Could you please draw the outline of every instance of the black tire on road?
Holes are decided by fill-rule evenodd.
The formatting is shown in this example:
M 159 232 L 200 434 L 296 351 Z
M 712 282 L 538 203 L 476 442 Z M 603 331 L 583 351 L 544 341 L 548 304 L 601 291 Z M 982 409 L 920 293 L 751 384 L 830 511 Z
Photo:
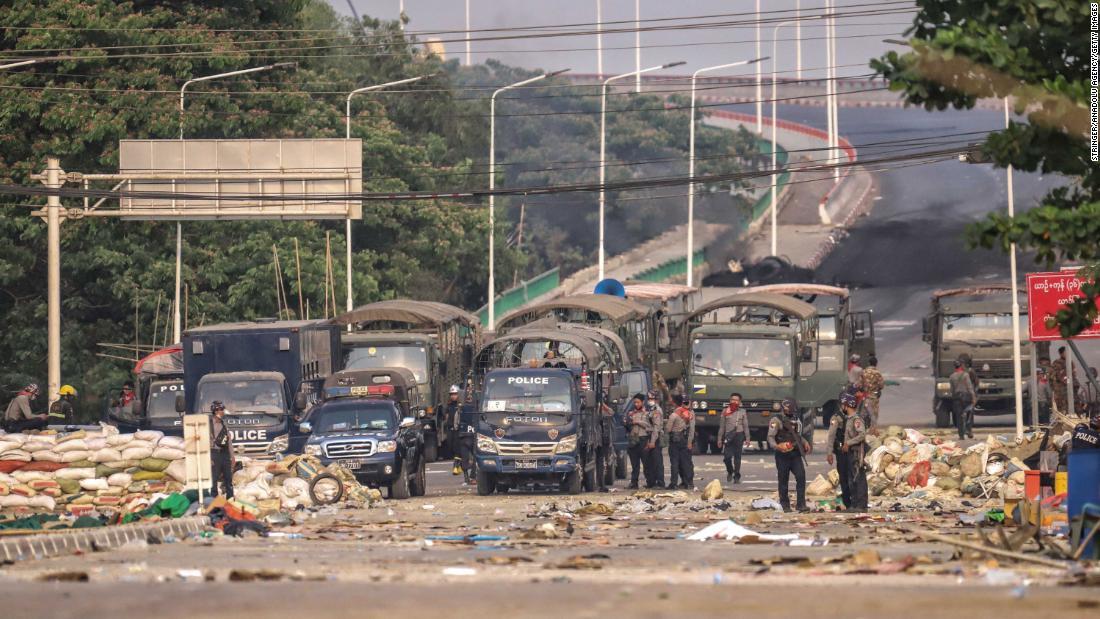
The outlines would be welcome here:
M 582 464 L 582 485 L 585 492 L 593 492 L 597 489 L 598 481 L 598 472 L 594 466 L 590 470 L 587 466 L 587 458 Z
M 426 464 L 424 459 L 420 458 L 416 473 L 410 485 L 411 496 L 424 496 L 426 493 Z
M 616 478 L 617 458 L 613 452 L 611 457 L 604 463 L 605 466 L 603 471 L 597 473 L 603 475 L 603 485 L 610 486 L 614 484 L 615 476 Z
M 946 400 L 937 400 L 934 406 L 935 424 L 937 428 L 947 428 L 952 426 L 952 410 L 947 404 Z
M 402 462 L 398 470 L 395 480 L 390 484 L 388 492 L 389 498 L 401 500 L 409 498 L 411 495 L 410 480 L 407 471 L 406 463 Z
M 565 479 L 562 483 L 562 491 L 573 495 L 582 493 L 583 489 L 583 483 L 582 476 L 580 472 L 575 471 L 567 474 Z
M 424 448 L 423 457 L 426 462 L 433 462 L 437 461 L 439 453 L 439 449 L 437 444 L 435 434 L 427 434 L 424 438 Z
M 493 493 L 496 483 L 494 476 L 488 473 L 478 470 L 476 474 L 477 490 L 478 495 L 483 496 L 487 496 Z
M 344 486 L 342 480 L 330 473 L 322 473 L 317 475 L 310 481 L 309 488 L 309 495 L 312 501 L 316 505 L 322 505 L 337 503 L 344 494 Z M 320 494 L 317 489 L 319 482 L 335 483 L 336 492 L 330 496 Z
M 628 460 L 625 450 L 620 452 L 616 455 L 615 462 L 615 467 L 614 465 L 615 472 L 614 476 L 616 480 L 624 480 L 627 478 Z
M 506 494 L 509 492 L 510 488 L 508 485 L 498 482 L 495 487 L 495 492 L 499 494 Z

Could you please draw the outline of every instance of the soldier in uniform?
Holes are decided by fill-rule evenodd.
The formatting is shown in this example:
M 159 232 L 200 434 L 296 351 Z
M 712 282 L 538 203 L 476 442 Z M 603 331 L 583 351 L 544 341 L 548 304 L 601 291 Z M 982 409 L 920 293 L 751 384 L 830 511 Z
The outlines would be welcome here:
M 858 387 L 861 383 L 861 377 L 863 370 L 860 364 L 861 358 L 859 354 L 853 354 L 849 357 L 848 370 L 848 384 L 853 385 Z
M 59 399 L 51 404 L 49 410 L 49 417 L 57 418 L 58 422 L 67 425 L 71 425 L 76 423 L 73 401 L 77 395 L 77 391 L 70 385 L 62 385 L 59 390 Z
M 1051 365 L 1051 373 L 1050 378 L 1054 395 L 1055 409 L 1062 414 L 1069 414 L 1068 407 L 1067 374 L 1066 349 L 1064 346 L 1059 348 L 1059 356 Z
M 841 404 L 845 414 L 844 439 L 840 447 L 840 451 L 847 456 L 847 472 L 848 486 L 851 503 L 845 505 L 850 511 L 865 512 L 868 508 L 868 493 L 867 480 L 864 467 L 864 449 L 866 437 L 866 428 L 863 420 L 857 413 L 857 404 L 853 396 L 847 395 L 842 397 Z
M 692 455 L 695 433 L 695 415 L 689 406 L 690 402 L 686 396 L 676 394 L 675 399 L 677 407 L 669 416 L 665 424 L 665 432 L 669 442 L 670 475 L 669 488 L 675 488 L 679 479 L 681 488 L 690 490 L 694 488 L 694 469 Z
M 1074 429 L 1070 444 L 1070 450 L 1075 451 L 1089 449 L 1100 449 L 1100 413 L 1093 413 L 1088 424 L 1084 423 L 1078 424 Z
M 648 393 L 646 407 L 650 412 L 658 437 L 655 447 L 648 452 L 647 466 L 646 470 L 647 488 L 665 488 L 664 454 L 668 445 L 668 436 L 665 430 L 666 417 L 661 402 L 661 392 L 656 389 L 651 389 Z
M 950 377 L 949 385 L 952 401 L 952 407 L 960 440 L 973 437 L 971 425 L 973 412 L 973 408 L 977 403 L 977 395 L 969 374 L 962 359 L 957 359 L 954 364 L 955 370 Z
M 842 413 L 834 413 L 830 419 L 826 441 L 826 447 L 829 451 L 826 457 L 827 462 L 831 465 L 835 464 L 840 485 L 842 501 L 846 509 L 852 507 L 852 497 L 849 484 L 849 460 L 848 453 L 842 449 L 844 440 L 847 417 Z M 842 402 L 854 399 L 848 392 L 842 392 L 840 398 Z
M 1086 379 L 1083 383 L 1078 393 L 1080 403 L 1079 407 L 1082 413 L 1087 417 L 1091 417 L 1100 411 L 1100 390 L 1097 389 L 1093 382 L 1097 379 L 1098 373 L 1096 367 L 1090 367 L 1087 371 Z
M 29 430 L 45 430 L 48 423 L 46 414 L 32 412 L 32 402 L 39 396 L 39 388 L 37 384 L 31 383 L 18 393 L 9 403 L 4 415 L 4 430 L 10 433 L 17 433 Z
M 465 401 L 459 408 L 454 417 L 454 426 L 452 430 L 457 436 L 457 456 L 464 478 L 464 485 L 476 485 L 476 461 L 475 457 L 476 445 L 476 408 L 474 404 L 472 394 L 467 393 Z
M 879 405 L 882 392 L 886 381 L 877 366 L 877 356 L 872 355 L 868 357 L 867 366 L 861 374 L 861 390 L 864 394 L 864 405 L 870 414 L 871 422 L 868 429 L 873 432 L 877 429 L 880 409 Z
M 740 408 L 742 397 L 738 392 L 730 395 L 729 403 L 722 413 L 720 421 L 717 441 L 718 447 L 722 449 L 723 459 L 727 473 L 727 482 L 739 483 L 741 477 L 740 471 L 743 448 L 748 445 L 750 435 L 748 424 L 747 412 Z
M 232 435 L 225 420 L 225 407 L 221 401 L 213 401 L 210 408 L 212 414 L 211 423 L 211 448 L 212 482 L 211 496 L 218 496 L 218 481 L 223 483 L 226 499 L 232 499 L 234 495 L 232 477 L 235 464 L 235 456 Z
M 633 398 L 632 407 L 627 413 L 624 423 L 628 432 L 628 455 L 631 465 L 631 480 L 628 488 L 637 489 L 643 464 L 646 464 L 646 478 L 648 483 L 651 473 L 651 467 L 648 463 L 648 453 L 655 448 L 658 437 L 658 431 L 653 422 L 651 411 L 646 408 L 646 396 L 638 392 Z
M 608 492 L 607 479 L 614 479 L 613 471 L 609 469 L 614 461 L 613 434 L 614 430 L 613 423 L 615 411 L 607 402 L 609 398 L 605 391 L 605 400 L 600 403 L 599 430 L 599 438 L 596 449 L 596 464 L 598 488 L 600 492 Z
M 796 482 L 796 508 L 801 512 L 809 511 L 806 502 L 806 479 L 804 458 L 812 449 L 812 445 L 802 438 L 801 421 L 798 417 L 798 405 L 792 398 L 786 398 L 782 404 L 782 415 L 772 418 L 769 424 L 767 439 L 769 446 L 774 450 L 777 472 L 779 501 L 785 512 L 791 512 L 789 493 L 789 478 L 793 472 Z
M 452 385 L 449 390 L 448 401 L 444 408 L 442 422 L 439 426 L 441 430 L 446 433 L 446 440 L 453 457 L 452 474 L 457 476 L 462 470 L 458 432 L 459 422 L 459 416 L 461 411 L 460 392 L 458 385 Z
M 1037 397 L 1039 419 L 1037 423 L 1044 424 L 1049 423 L 1051 415 L 1051 409 L 1053 398 L 1053 392 L 1047 371 L 1044 367 L 1040 366 L 1036 371 Z

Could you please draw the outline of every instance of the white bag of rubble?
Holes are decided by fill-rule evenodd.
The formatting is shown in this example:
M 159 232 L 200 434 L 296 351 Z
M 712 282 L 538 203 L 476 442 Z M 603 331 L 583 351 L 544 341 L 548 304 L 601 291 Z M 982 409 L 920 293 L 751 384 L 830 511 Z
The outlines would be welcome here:
M 132 482 L 132 474 L 121 472 L 112 475 L 107 478 L 107 482 L 109 486 L 125 488 L 129 486 Z
M 153 430 L 142 430 L 135 433 L 135 438 L 139 440 L 146 441 L 154 444 L 164 437 L 164 432 Z
M 829 481 L 819 474 L 807 487 L 806 492 L 808 496 L 817 496 L 821 497 L 834 495 L 835 491 L 833 485 L 829 483 Z
M 180 460 L 184 459 L 186 454 L 183 450 L 170 447 L 162 447 L 158 446 L 153 450 L 152 455 L 153 458 L 168 460 Z
M 120 451 L 113 448 L 105 447 L 93 453 L 89 458 L 90 461 L 97 463 L 117 462 L 123 460 L 122 456 Z
M 106 437 L 107 446 L 118 447 L 126 445 L 135 440 L 135 436 L 131 432 L 126 434 L 117 434 Z
M 174 480 L 182 483 L 186 483 L 186 467 L 185 460 L 182 459 L 171 462 L 165 471 L 166 475 Z M 234 485 L 236 488 L 236 484 L 234 481 Z
M 29 498 L 27 502 L 28 507 L 40 508 L 45 510 L 52 511 L 56 510 L 56 504 L 55 499 L 47 495 L 40 494 Z
M 85 443 L 88 450 L 94 452 L 107 447 L 108 446 L 105 438 L 101 436 L 96 437 L 90 437 L 85 439 Z
M 0 440 L 0 453 L 10 450 L 20 449 L 24 444 L 14 441 Z
M 75 439 L 62 442 L 56 445 L 53 449 L 59 453 L 66 453 L 74 451 L 81 451 L 88 452 L 87 442 L 83 439 Z
M 86 478 L 80 480 L 80 484 L 83 489 L 91 491 L 100 490 L 106 490 L 109 486 L 108 480 L 99 478 Z
M 63 455 L 51 450 L 43 450 L 39 451 L 32 452 L 32 458 L 34 461 L 51 462 L 62 462 L 62 456 Z
M 29 498 L 21 495 L 12 494 L 8 495 L 0 496 L 0 509 L 5 509 L 3 508 L 11 509 L 23 507 L 27 507 L 29 504 Z
M 153 449 L 148 446 L 131 446 L 122 450 L 121 455 L 123 460 L 141 460 L 145 458 L 152 457 Z
M 24 484 L 32 481 L 41 480 L 48 480 L 53 479 L 53 474 L 39 471 L 14 471 L 11 474 L 17 481 Z
M 16 449 L 7 451 L 0 455 L 0 460 L 11 461 L 16 461 L 31 462 L 31 454 L 28 452 L 21 449 Z
M 27 441 L 31 436 L 20 433 L 16 433 L 10 434 L 3 431 L 0 435 L 0 439 L 4 442 L 13 442 L 17 443 L 21 445 Z
M 270 485 L 273 475 L 268 473 L 264 473 L 251 482 L 247 484 L 239 490 L 235 490 L 235 495 L 244 501 L 254 503 L 259 501 L 271 499 L 274 494 Z
M 185 448 L 185 443 L 183 437 L 173 436 L 165 436 L 157 442 L 157 447 L 164 447 L 182 450 Z
M 884 467 L 882 463 L 883 458 L 889 451 L 888 446 L 882 445 L 873 451 L 868 458 L 871 470 L 875 472 L 880 472 Z
M 54 476 L 57 478 L 73 480 L 80 480 L 95 477 L 95 468 L 64 468 L 54 472 Z
M 85 460 L 89 460 L 92 453 L 86 450 L 80 450 L 76 451 L 68 451 L 60 454 L 61 462 L 66 463 L 76 462 Z
M 33 454 L 38 451 L 55 451 L 55 444 L 51 441 L 48 442 L 44 440 L 33 440 L 23 443 L 21 447 L 16 447 Z

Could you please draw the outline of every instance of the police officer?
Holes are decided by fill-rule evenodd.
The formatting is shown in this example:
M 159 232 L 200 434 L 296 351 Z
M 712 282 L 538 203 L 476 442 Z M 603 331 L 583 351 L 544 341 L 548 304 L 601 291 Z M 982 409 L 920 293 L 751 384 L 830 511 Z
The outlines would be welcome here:
M 76 390 L 70 385 L 63 385 L 59 390 L 59 399 L 51 404 L 49 410 L 49 417 L 57 418 L 57 422 L 67 425 L 71 425 L 76 424 L 74 408 L 72 403 L 77 394 Z
M 960 440 L 973 437 L 971 425 L 974 406 L 977 404 L 977 397 L 975 388 L 966 367 L 964 359 L 960 358 L 954 362 L 955 370 L 950 377 L 949 384 L 952 400 L 952 407 Z
M 47 426 L 47 414 L 32 414 L 31 405 L 40 392 L 37 384 L 31 383 L 18 393 L 10 402 L 5 412 L 4 419 L 4 428 L 7 432 L 16 433 L 23 432 L 27 430 L 44 430 Z
M 863 370 L 860 364 L 861 356 L 858 354 L 853 353 L 849 359 L 847 374 L 848 372 L 848 384 L 858 386 L 861 384 L 861 378 Z
M 845 471 L 848 482 L 848 489 L 851 503 L 846 503 L 847 510 L 859 512 L 866 512 L 868 508 L 868 493 L 867 480 L 864 468 L 864 449 L 866 437 L 866 428 L 864 419 L 858 414 L 858 403 L 852 394 L 845 394 L 841 399 L 841 404 L 845 415 L 843 437 L 843 441 L 840 445 L 840 452 L 847 456 L 847 470 Z
M 449 390 L 448 401 L 444 408 L 443 415 L 443 422 L 440 426 L 440 430 L 446 433 L 447 443 L 453 457 L 452 474 L 457 476 L 462 472 L 461 462 L 460 447 L 458 438 L 459 416 L 461 408 L 460 395 L 460 388 L 456 385 L 452 385 Z
M 669 416 L 665 424 L 665 430 L 669 443 L 670 475 L 669 488 L 676 488 L 678 479 L 680 487 L 684 489 L 694 489 L 694 468 L 692 456 L 695 433 L 695 416 L 689 405 L 690 401 L 686 396 L 678 394 L 673 398 L 678 407 Z
M 835 464 L 840 484 L 842 501 L 846 509 L 852 507 L 852 498 L 849 483 L 849 457 L 847 452 L 842 449 L 844 440 L 847 419 L 843 411 L 831 415 L 826 441 L 826 447 L 829 451 L 826 457 L 827 461 L 830 465 Z M 850 403 L 856 398 L 846 391 L 841 394 L 840 399 L 842 403 L 846 401 Z
M 454 425 L 451 432 L 457 436 L 457 460 L 464 476 L 464 485 L 476 484 L 476 461 L 474 456 L 476 447 L 476 412 L 473 400 L 472 394 L 467 393 L 465 400 L 454 416 Z M 455 399 L 457 404 L 457 392 Z
M 657 440 L 653 448 L 648 451 L 646 473 L 647 488 L 665 488 L 664 452 L 668 445 L 668 436 L 665 430 L 666 417 L 660 403 L 660 392 L 656 389 L 650 389 L 647 395 L 646 408 L 651 414 L 651 422 L 655 427 Z
M 1088 424 L 1084 423 L 1078 424 L 1074 429 L 1070 444 L 1070 450 L 1074 451 L 1090 449 L 1100 449 L 1100 412 L 1094 412 Z
M 867 361 L 867 367 L 862 370 L 860 388 L 864 395 L 863 405 L 867 408 L 871 421 L 868 428 L 871 432 L 876 430 L 878 425 L 880 399 L 885 385 L 885 378 L 877 367 L 878 360 L 876 356 L 870 355 Z
M 782 415 L 772 418 L 769 424 L 767 439 L 769 446 L 774 450 L 778 481 L 779 499 L 785 513 L 791 511 L 789 495 L 789 476 L 794 473 L 796 484 L 796 508 L 801 512 L 809 511 L 806 502 L 806 481 L 804 456 L 812 450 L 812 445 L 803 439 L 797 404 L 792 398 L 786 398 L 781 405 Z
M 221 401 L 213 401 L 210 408 L 212 414 L 211 423 L 211 448 L 212 482 L 211 496 L 218 496 L 218 481 L 223 483 L 226 498 L 232 499 L 234 495 L 232 477 L 235 464 L 235 457 L 232 436 L 225 419 L 225 407 Z
M 717 442 L 718 447 L 722 450 L 724 463 L 727 473 L 727 482 L 739 483 L 741 476 L 740 472 L 743 449 L 748 443 L 750 439 L 747 412 L 740 407 L 742 399 L 741 393 L 732 393 L 728 405 L 723 411 L 720 421 Z
M 651 411 L 646 408 L 646 395 L 639 393 L 632 398 L 632 406 L 628 412 L 624 421 L 628 434 L 628 455 L 631 465 L 631 479 L 628 489 L 638 489 L 640 472 L 645 465 L 647 485 L 651 475 L 651 466 L 648 462 L 648 455 L 656 446 L 658 438 L 658 430 L 654 423 Z

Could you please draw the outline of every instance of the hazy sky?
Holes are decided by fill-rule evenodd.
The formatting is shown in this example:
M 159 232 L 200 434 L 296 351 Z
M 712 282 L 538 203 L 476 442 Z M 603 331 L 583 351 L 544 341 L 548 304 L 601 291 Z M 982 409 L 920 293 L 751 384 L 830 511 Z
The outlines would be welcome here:
M 682 60 L 689 64 L 672 72 L 689 73 L 694 69 L 756 57 L 753 24 L 719 28 L 642 32 L 642 67 Z M 867 60 L 892 47 L 881 40 L 899 37 L 912 20 L 913 2 L 874 2 L 870 0 L 837 0 L 837 12 L 888 10 L 902 9 L 904 13 L 837 18 L 838 75 L 868 74 Z M 595 35 L 474 42 L 472 46 L 474 63 L 493 57 L 514 65 L 551 70 L 569 67 L 575 72 L 596 72 Z M 572 24 L 594 23 L 596 0 L 471 0 L 471 29 Z M 755 0 L 640 0 L 642 19 L 696 17 L 690 22 L 739 21 L 751 20 Z M 443 40 L 464 38 L 464 0 L 404 0 L 410 31 L 460 31 L 455 33 L 433 35 Z M 635 66 L 633 33 L 604 34 L 604 67 L 605 73 L 631 71 Z M 810 77 L 819 73 L 811 69 L 824 66 L 824 27 L 803 22 L 803 68 Z M 387 19 L 397 18 L 399 0 L 351 0 L 359 13 Z M 793 70 L 795 62 L 794 26 L 781 28 L 778 52 L 779 71 Z M 634 19 L 634 0 L 603 0 L 603 22 Z M 793 16 L 796 0 L 762 0 L 761 6 L 766 18 L 777 21 Z M 761 56 L 770 56 L 773 25 L 761 25 Z M 464 58 L 465 42 L 444 42 L 449 57 Z M 801 0 L 801 4 L 807 15 L 820 13 L 825 0 Z M 341 14 L 350 15 L 347 0 L 328 0 Z M 656 22 L 648 26 L 682 25 L 689 22 Z M 475 33 L 474 38 L 499 35 L 504 33 Z M 609 28 L 630 28 L 632 23 L 605 26 Z M 786 9 L 792 13 L 766 14 Z M 592 26 L 577 26 L 587 31 Z

